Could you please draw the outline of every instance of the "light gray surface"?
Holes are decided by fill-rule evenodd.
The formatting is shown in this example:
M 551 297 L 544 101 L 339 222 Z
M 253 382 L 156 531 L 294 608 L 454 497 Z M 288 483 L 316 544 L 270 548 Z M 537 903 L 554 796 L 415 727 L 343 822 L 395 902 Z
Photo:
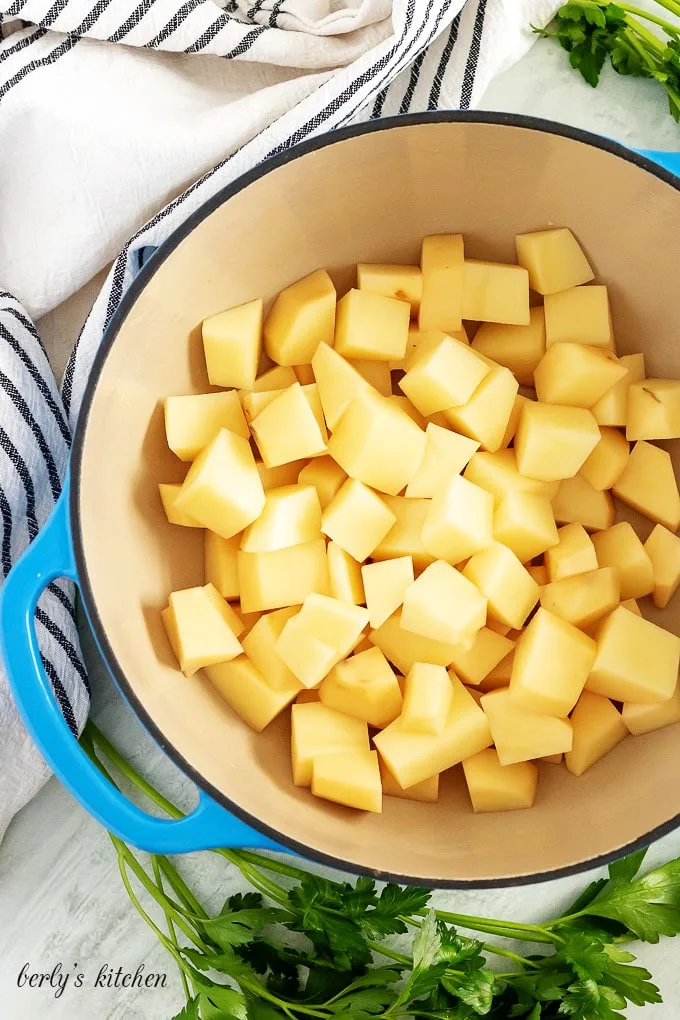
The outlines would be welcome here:
M 130 906 L 120 884 L 115 854 L 106 835 L 53 779 L 14 822 L 0 851 L 0 1016 L 12 1020 L 126 1020 L 168 1020 L 180 1007 L 181 995 L 178 978 L 167 956 Z M 483 108 L 518 111 L 576 124 L 635 145 L 671 149 L 680 147 L 680 132 L 667 115 L 663 99 L 651 85 L 606 75 L 603 87 L 595 92 L 569 71 L 565 54 L 549 43 L 540 43 L 522 62 L 494 83 L 481 104 Z M 535 920 L 552 915 L 587 881 L 586 876 L 536 886 L 477 893 L 437 893 L 436 903 L 470 913 Z M 104 671 L 93 664 L 92 671 L 96 714 L 116 742 L 129 750 L 154 780 L 158 777 L 168 792 L 187 788 L 152 745 L 118 697 Z M 663 1006 L 629 1010 L 629 1017 L 649 1016 L 653 1020 L 675 1020 L 680 1014 L 679 944 L 667 941 L 656 947 L 639 947 L 639 959 L 652 970 L 666 1000 Z M 92 285 L 42 322 L 42 331 L 56 366 L 61 367 L 96 288 Z M 158 991 L 94 988 L 94 980 L 103 964 L 133 972 L 142 962 L 148 971 L 167 973 L 167 987 Z M 215 904 L 239 884 L 237 878 L 207 855 L 185 859 L 182 865 Z M 17 975 L 27 962 L 33 971 L 50 971 L 59 962 L 66 971 L 85 972 L 83 988 L 73 988 L 73 977 L 59 1000 L 49 991 L 17 987 Z M 657 843 L 650 852 L 650 861 L 660 861 L 680 854 L 680 832 Z

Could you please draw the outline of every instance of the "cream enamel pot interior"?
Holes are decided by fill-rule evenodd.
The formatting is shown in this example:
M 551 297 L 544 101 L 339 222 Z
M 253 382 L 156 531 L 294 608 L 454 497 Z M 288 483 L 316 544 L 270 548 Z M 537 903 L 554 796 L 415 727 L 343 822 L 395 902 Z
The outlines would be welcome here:
M 259 167 L 208 202 L 151 257 L 122 300 L 96 360 L 82 410 L 68 485 L 50 521 L 5 583 L 0 611 L 5 662 L 25 722 L 53 768 L 84 806 L 124 839 L 151 850 L 178 851 L 221 845 L 280 846 L 347 870 L 436 886 L 502 885 L 548 878 L 601 863 L 672 828 L 680 821 L 680 740 L 674 727 L 627 741 L 578 780 L 561 768 L 543 767 L 534 810 L 475 816 L 470 810 L 458 767 L 445 777 L 441 802 L 434 806 L 386 798 L 382 816 L 336 807 L 291 784 L 287 718 L 255 736 L 230 710 L 200 674 L 187 680 L 176 670 L 158 613 L 171 590 L 202 583 L 202 534 L 167 524 L 158 497 L 157 482 L 181 480 L 183 467 L 166 448 L 161 401 L 167 395 L 209 390 L 202 357 L 200 323 L 206 316 L 261 295 L 270 300 L 283 286 L 319 267 L 328 267 L 340 292 L 350 287 L 355 262 L 416 262 L 423 234 L 463 231 L 470 256 L 514 261 L 514 234 L 560 224 L 576 232 L 601 280 L 610 287 L 618 352 L 644 351 L 649 375 L 680 376 L 679 312 L 680 185 L 670 172 L 614 143 L 545 122 L 501 115 L 434 114 L 374 122 L 313 140 Z M 121 691 L 163 749 L 202 790 L 197 812 L 178 823 L 149 818 L 110 788 L 79 748 L 59 713 L 37 654 L 32 614 L 40 591 L 52 577 L 77 577 L 84 605 L 104 658 Z M 663 613 L 664 625 L 680 633 L 678 604 Z M 646 605 L 644 613 L 657 621 L 659 613 Z

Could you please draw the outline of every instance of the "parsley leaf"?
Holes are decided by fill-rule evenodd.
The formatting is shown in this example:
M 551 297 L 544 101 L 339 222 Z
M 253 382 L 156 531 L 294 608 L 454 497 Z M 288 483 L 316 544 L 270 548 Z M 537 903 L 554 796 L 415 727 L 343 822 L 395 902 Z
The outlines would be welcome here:
M 199 999 L 197 997 L 190 1000 L 182 1010 L 171 1019 L 173 1020 L 201 1020 L 198 1010 L 199 1004 Z

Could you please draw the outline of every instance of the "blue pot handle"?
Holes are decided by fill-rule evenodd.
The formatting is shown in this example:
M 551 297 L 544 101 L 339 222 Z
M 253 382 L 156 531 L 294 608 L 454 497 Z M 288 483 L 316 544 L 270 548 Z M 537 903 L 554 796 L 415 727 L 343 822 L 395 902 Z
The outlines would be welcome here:
M 666 170 L 680 177 L 680 153 L 667 151 L 638 150 L 641 154 L 654 162 Z
M 53 512 L 36 538 L 10 572 L 0 592 L 0 646 L 10 687 L 27 729 L 54 772 L 87 811 L 109 830 L 126 842 L 143 850 L 159 853 L 179 853 L 221 847 L 246 847 L 284 851 L 282 847 L 236 818 L 201 791 L 196 809 L 182 820 L 166 820 L 153 817 L 131 802 L 102 775 L 73 736 L 61 712 L 41 660 L 35 626 L 35 608 L 42 591 L 53 580 L 64 577 L 78 582 L 69 525 L 69 484 L 68 479 Z

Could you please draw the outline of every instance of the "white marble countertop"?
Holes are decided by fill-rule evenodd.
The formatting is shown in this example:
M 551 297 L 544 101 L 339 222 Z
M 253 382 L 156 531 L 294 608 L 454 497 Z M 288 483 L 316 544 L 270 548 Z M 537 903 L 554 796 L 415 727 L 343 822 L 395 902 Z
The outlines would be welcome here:
M 131 1020 L 137 1018 L 168 1020 L 180 1008 L 182 997 L 177 973 L 164 951 L 130 905 L 120 883 L 115 855 L 105 832 L 90 819 L 54 779 L 12 824 L 0 851 L 0 1016 L 11 1020 Z M 680 129 L 669 119 L 663 98 L 653 85 L 606 73 L 601 87 L 594 92 L 569 69 L 565 53 L 549 42 L 540 42 L 519 64 L 493 83 L 480 105 L 485 109 L 524 112 L 584 127 L 635 146 L 665 149 L 680 148 Z M 586 880 L 586 876 L 536 886 L 475 893 L 436 893 L 436 901 L 470 913 L 535 920 L 555 913 Z M 90 648 L 96 717 L 104 724 L 106 731 L 171 792 L 184 784 L 145 735 L 122 702 Z M 628 1011 L 633 1019 L 646 1013 L 654 1020 L 675 1020 L 680 1014 L 680 978 L 677 943 L 667 941 L 656 947 L 639 947 L 639 959 L 652 970 L 665 998 L 664 1005 Z M 97 289 L 95 282 L 40 324 L 57 370 L 62 367 L 78 327 Z M 167 974 L 166 987 L 154 990 L 93 988 L 102 965 L 133 972 L 142 962 L 148 971 Z M 205 855 L 189 858 L 183 865 L 217 903 L 238 884 L 237 877 Z M 59 999 L 52 991 L 18 986 L 17 977 L 26 963 L 32 971 L 50 971 L 59 962 L 66 971 L 85 973 L 84 987 L 74 988 L 73 978 Z M 680 831 L 655 844 L 649 858 L 657 862 L 680 854 Z

